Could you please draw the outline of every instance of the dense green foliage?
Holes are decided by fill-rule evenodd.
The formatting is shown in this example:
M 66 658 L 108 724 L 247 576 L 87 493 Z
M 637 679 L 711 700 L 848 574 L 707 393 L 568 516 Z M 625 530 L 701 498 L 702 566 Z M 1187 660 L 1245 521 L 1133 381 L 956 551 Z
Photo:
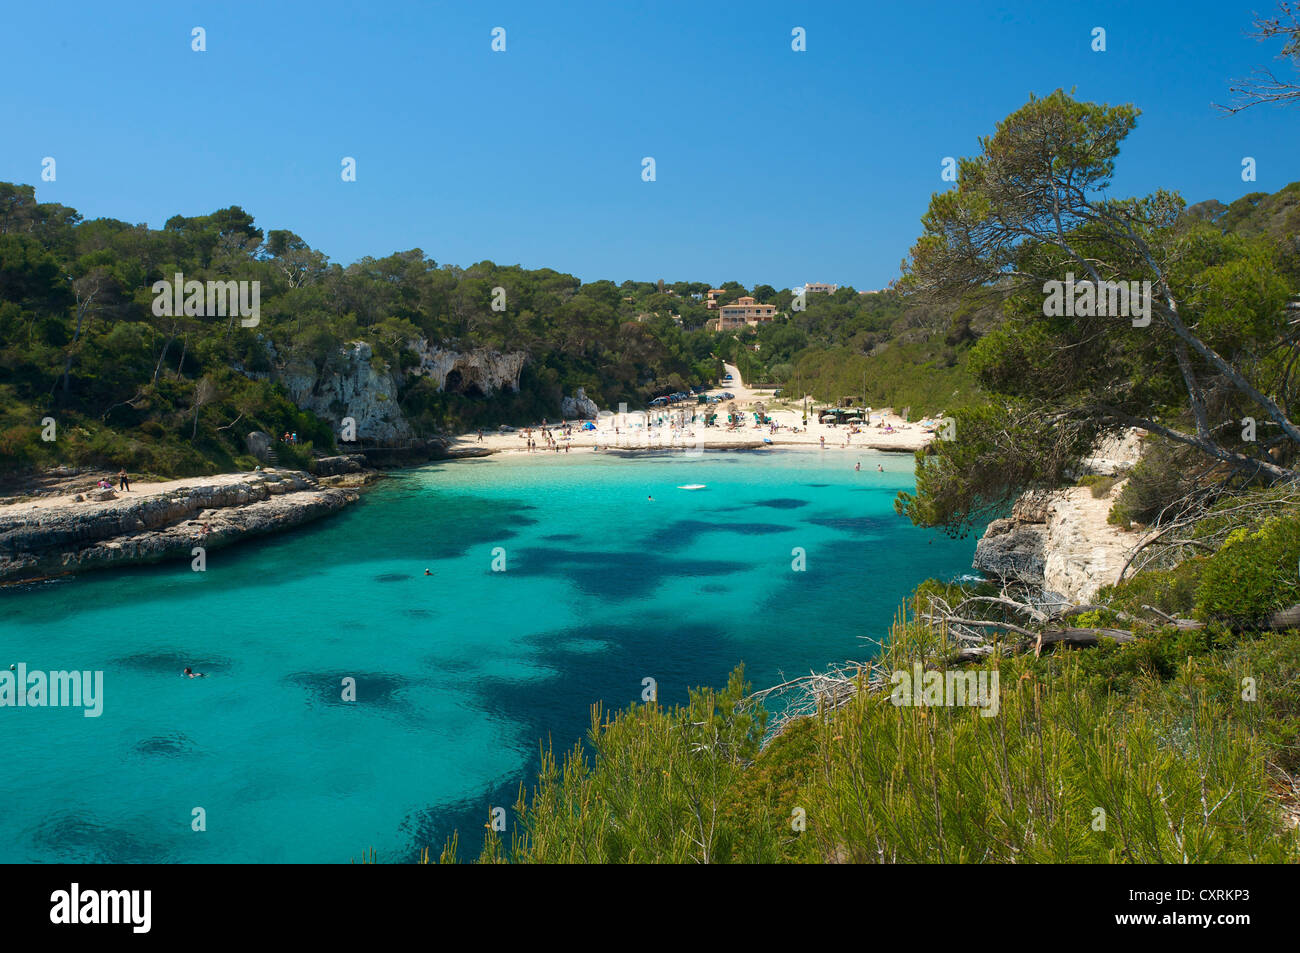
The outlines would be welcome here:
M 1139 426 L 1176 447 L 1144 469 L 1121 499 L 1118 520 L 1150 521 L 1189 488 L 1179 481 L 1211 468 L 1218 479 L 1271 482 L 1294 480 L 1300 455 L 1300 428 L 1287 416 L 1300 400 L 1300 386 L 1293 373 L 1298 331 L 1285 306 L 1300 289 L 1300 264 L 1292 232 L 1295 185 L 1272 197 L 1254 196 L 1219 212 L 1205 205 L 1190 215 L 1177 195 L 1164 192 L 1126 201 L 1110 198 L 1107 190 L 1123 140 L 1137 123 L 1136 109 L 1079 102 L 1061 91 L 1030 102 L 998 125 L 977 156 L 962 160 L 958 186 L 933 197 L 900 287 L 914 296 L 953 303 L 977 292 L 1001 297 L 1000 316 L 973 346 L 966 364 L 993 408 L 964 423 L 959 412 L 956 440 L 940 442 L 919 455 L 918 493 L 900 497 L 900 509 L 918 523 L 960 531 L 1030 486 L 1063 486 L 1099 437 Z M 1061 289 L 1074 282 L 1150 282 L 1145 314 L 1116 315 L 1095 307 L 1052 308 L 1049 281 Z
M 1218 551 L 1206 561 L 1197 593 L 1195 609 L 1199 618 L 1224 620 L 1239 625 L 1256 625 L 1264 623 L 1273 613 L 1300 604 L 1300 513 L 1290 512 L 1270 520 L 1254 531 L 1244 528 L 1233 531 Z
M 560 272 L 481 262 L 465 268 L 436 263 L 419 248 L 341 266 L 288 230 L 264 231 L 237 205 L 200 217 L 173 216 L 161 230 L 110 219 L 83 220 L 73 208 L 38 202 L 31 186 L 0 185 L 0 471 L 57 463 L 91 463 L 161 474 L 200 473 L 251 465 L 242 440 L 249 431 L 294 432 L 321 452 L 335 448 L 333 424 L 296 408 L 281 383 L 286 374 L 319 379 L 344 371 L 344 346 L 359 339 L 372 345 L 374 370 L 392 374 L 400 413 L 421 434 L 557 417 L 561 398 L 581 386 L 601 407 L 643 406 L 654 396 L 718 381 L 724 359 L 737 362 L 746 381 L 798 384 L 826 403 L 867 388 L 868 401 L 933 412 L 971 390 L 963 363 L 971 338 L 969 315 L 936 332 L 931 311 L 908 309 L 890 292 L 860 295 L 850 288 L 809 297 L 806 309 L 794 308 L 794 293 L 760 285 L 752 293 L 779 306 L 781 317 L 769 326 L 720 333 L 707 330 L 706 282 L 584 282 Z M 527 354 L 518 393 L 481 394 L 474 385 L 450 376 L 444 390 L 411 371 L 417 359 L 410 346 L 421 339 L 450 350 L 489 349 Z M 189 281 L 259 281 L 261 314 L 255 328 L 229 316 L 155 314 L 153 284 L 178 275 Z M 748 293 L 738 282 L 724 282 L 724 302 Z M 46 419 L 55 421 L 55 439 L 48 439 Z

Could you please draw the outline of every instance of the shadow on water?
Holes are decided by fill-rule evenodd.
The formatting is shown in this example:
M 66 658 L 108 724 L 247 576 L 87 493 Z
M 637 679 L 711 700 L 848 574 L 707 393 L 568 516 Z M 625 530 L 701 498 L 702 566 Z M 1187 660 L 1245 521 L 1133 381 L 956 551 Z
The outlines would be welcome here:
M 193 742 L 182 733 L 178 732 L 171 735 L 158 736 L 142 740 L 135 745 L 134 749 L 138 754 L 177 757 L 193 754 L 195 750 Z
M 46 816 L 39 823 L 31 835 L 32 843 L 43 853 L 60 858 L 63 862 L 112 864 L 169 862 L 169 852 L 164 844 L 138 836 L 132 831 L 150 829 L 151 824 L 140 824 L 129 827 L 115 827 L 102 823 L 92 814 L 86 811 L 59 811 Z
M 862 535 L 882 534 L 897 526 L 897 521 L 875 517 L 866 516 L 862 517 L 827 517 L 809 518 L 804 522 L 824 527 Z
M 109 665 L 147 673 L 181 676 L 186 666 L 199 673 L 224 673 L 231 670 L 232 663 L 229 659 L 217 658 L 197 657 L 176 652 L 153 652 L 136 654 L 114 660 Z
M 285 677 L 282 681 L 303 691 L 305 704 L 310 707 L 350 708 L 363 715 L 378 714 L 412 725 L 426 724 L 430 718 L 424 708 L 413 703 L 408 696 L 408 690 L 427 681 L 388 673 L 353 672 L 332 673 L 316 672 L 299 672 Z M 355 701 L 344 699 L 344 692 L 354 687 Z M 354 686 L 344 686 L 344 678 L 355 679 Z
M 718 560 L 693 559 L 666 555 L 656 551 L 616 552 L 593 552 L 552 547 L 535 547 L 518 550 L 509 570 L 512 576 L 531 577 L 541 576 L 567 579 L 584 594 L 616 602 L 642 598 L 654 592 L 668 579 L 686 576 L 717 576 L 742 572 L 752 567 L 746 563 Z
M 652 551 L 682 549 L 693 545 L 701 535 L 713 533 L 728 533 L 750 536 L 768 535 L 792 531 L 795 527 L 777 524 L 752 522 L 714 522 L 687 519 L 675 521 L 659 528 L 645 538 L 645 544 Z

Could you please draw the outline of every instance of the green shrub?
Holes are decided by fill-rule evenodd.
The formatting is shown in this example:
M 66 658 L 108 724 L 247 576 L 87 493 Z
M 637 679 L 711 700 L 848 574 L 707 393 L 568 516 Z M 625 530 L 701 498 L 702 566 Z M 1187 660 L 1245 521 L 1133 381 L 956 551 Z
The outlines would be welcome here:
M 1079 486 L 1089 487 L 1093 498 L 1099 499 L 1105 497 L 1118 481 L 1118 477 L 1092 474 L 1081 477 L 1077 482 Z
M 1187 618 L 1192 613 L 1198 586 L 1208 557 L 1193 557 L 1168 570 L 1150 569 L 1130 577 L 1115 586 L 1104 587 L 1098 595 L 1098 600 L 1114 609 L 1145 617 L 1141 606 L 1150 605 L 1170 615 Z
M 1130 474 L 1109 515 L 1109 522 L 1126 527 L 1135 522 L 1145 525 L 1153 524 L 1165 509 L 1193 489 L 1198 464 L 1203 467 L 1203 460 L 1190 450 L 1165 441 L 1149 441 L 1142 457 Z
M 1239 626 L 1262 625 L 1272 613 L 1300 603 L 1300 512 L 1270 519 L 1255 531 L 1244 528 L 1233 531 L 1219 550 L 1207 560 L 1195 601 L 1197 618 L 1222 620 Z

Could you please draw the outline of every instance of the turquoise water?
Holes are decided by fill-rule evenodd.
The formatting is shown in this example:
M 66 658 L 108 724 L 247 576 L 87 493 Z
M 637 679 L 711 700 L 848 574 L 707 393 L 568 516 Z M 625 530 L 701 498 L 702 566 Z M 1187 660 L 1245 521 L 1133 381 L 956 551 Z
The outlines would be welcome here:
M 567 748 L 585 731 L 593 701 L 620 708 L 641 698 L 643 677 L 656 678 L 661 702 L 683 701 L 688 685 L 720 684 L 740 660 L 756 687 L 871 652 L 903 597 L 924 577 L 953 578 L 969 572 L 974 543 L 914 528 L 892 511 L 894 493 L 912 486 L 911 456 L 780 451 L 630 458 L 585 454 L 468 460 L 396 473 L 346 513 L 279 537 L 208 553 L 207 572 L 192 572 L 188 562 L 87 576 L 0 594 L 0 662 L 25 662 L 30 670 L 104 670 L 104 712 L 96 719 L 69 708 L 0 708 L 6 769 L 0 774 L 0 861 L 345 862 L 373 846 L 384 860 L 409 860 L 426 844 L 436 853 L 454 827 L 467 853 L 475 853 L 490 805 L 509 806 L 536 766 L 539 738 Z M 357 701 L 342 701 L 342 678 L 355 678 Z M 206 813 L 206 832 L 190 829 L 195 807 Z M 806 551 L 806 572 L 792 570 L 796 546 Z M 187 664 L 209 678 L 179 678 Z

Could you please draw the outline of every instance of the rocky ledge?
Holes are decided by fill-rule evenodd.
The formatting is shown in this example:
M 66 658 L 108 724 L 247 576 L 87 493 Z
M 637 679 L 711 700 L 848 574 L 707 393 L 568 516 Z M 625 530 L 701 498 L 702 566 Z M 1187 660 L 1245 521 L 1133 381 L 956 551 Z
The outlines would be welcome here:
M 1114 583 L 1133 550 L 1141 543 L 1146 534 L 1124 530 L 1106 521 L 1122 481 L 1100 498 L 1094 498 L 1089 487 L 1076 487 L 1057 491 L 1025 493 L 1016 503 L 1010 518 L 992 521 L 976 547 L 974 568 L 996 579 L 1023 583 L 1041 590 L 1044 600 L 1088 604 L 1102 587 Z
M 270 470 L 137 486 L 132 493 L 101 489 L 73 496 L 45 497 L 0 508 L 0 583 L 13 583 L 95 568 L 192 558 L 192 548 L 201 545 L 207 551 L 250 537 L 283 530 L 339 511 L 360 499 L 355 491 L 341 487 L 324 487 L 306 472 Z
M 1090 487 L 1074 487 L 1060 490 L 1025 492 L 1014 504 L 1010 518 L 991 521 L 977 547 L 972 567 L 995 579 L 1026 584 L 1040 592 L 1045 602 L 1061 601 L 1079 604 L 1089 603 L 1103 586 L 1114 584 L 1132 552 L 1146 537 L 1145 533 L 1128 531 L 1107 523 L 1110 510 L 1125 484 L 1124 478 L 1140 458 L 1145 431 L 1128 430 L 1101 440 L 1090 457 L 1082 462 L 1081 472 L 1117 478 L 1103 495 L 1094 498 Z

